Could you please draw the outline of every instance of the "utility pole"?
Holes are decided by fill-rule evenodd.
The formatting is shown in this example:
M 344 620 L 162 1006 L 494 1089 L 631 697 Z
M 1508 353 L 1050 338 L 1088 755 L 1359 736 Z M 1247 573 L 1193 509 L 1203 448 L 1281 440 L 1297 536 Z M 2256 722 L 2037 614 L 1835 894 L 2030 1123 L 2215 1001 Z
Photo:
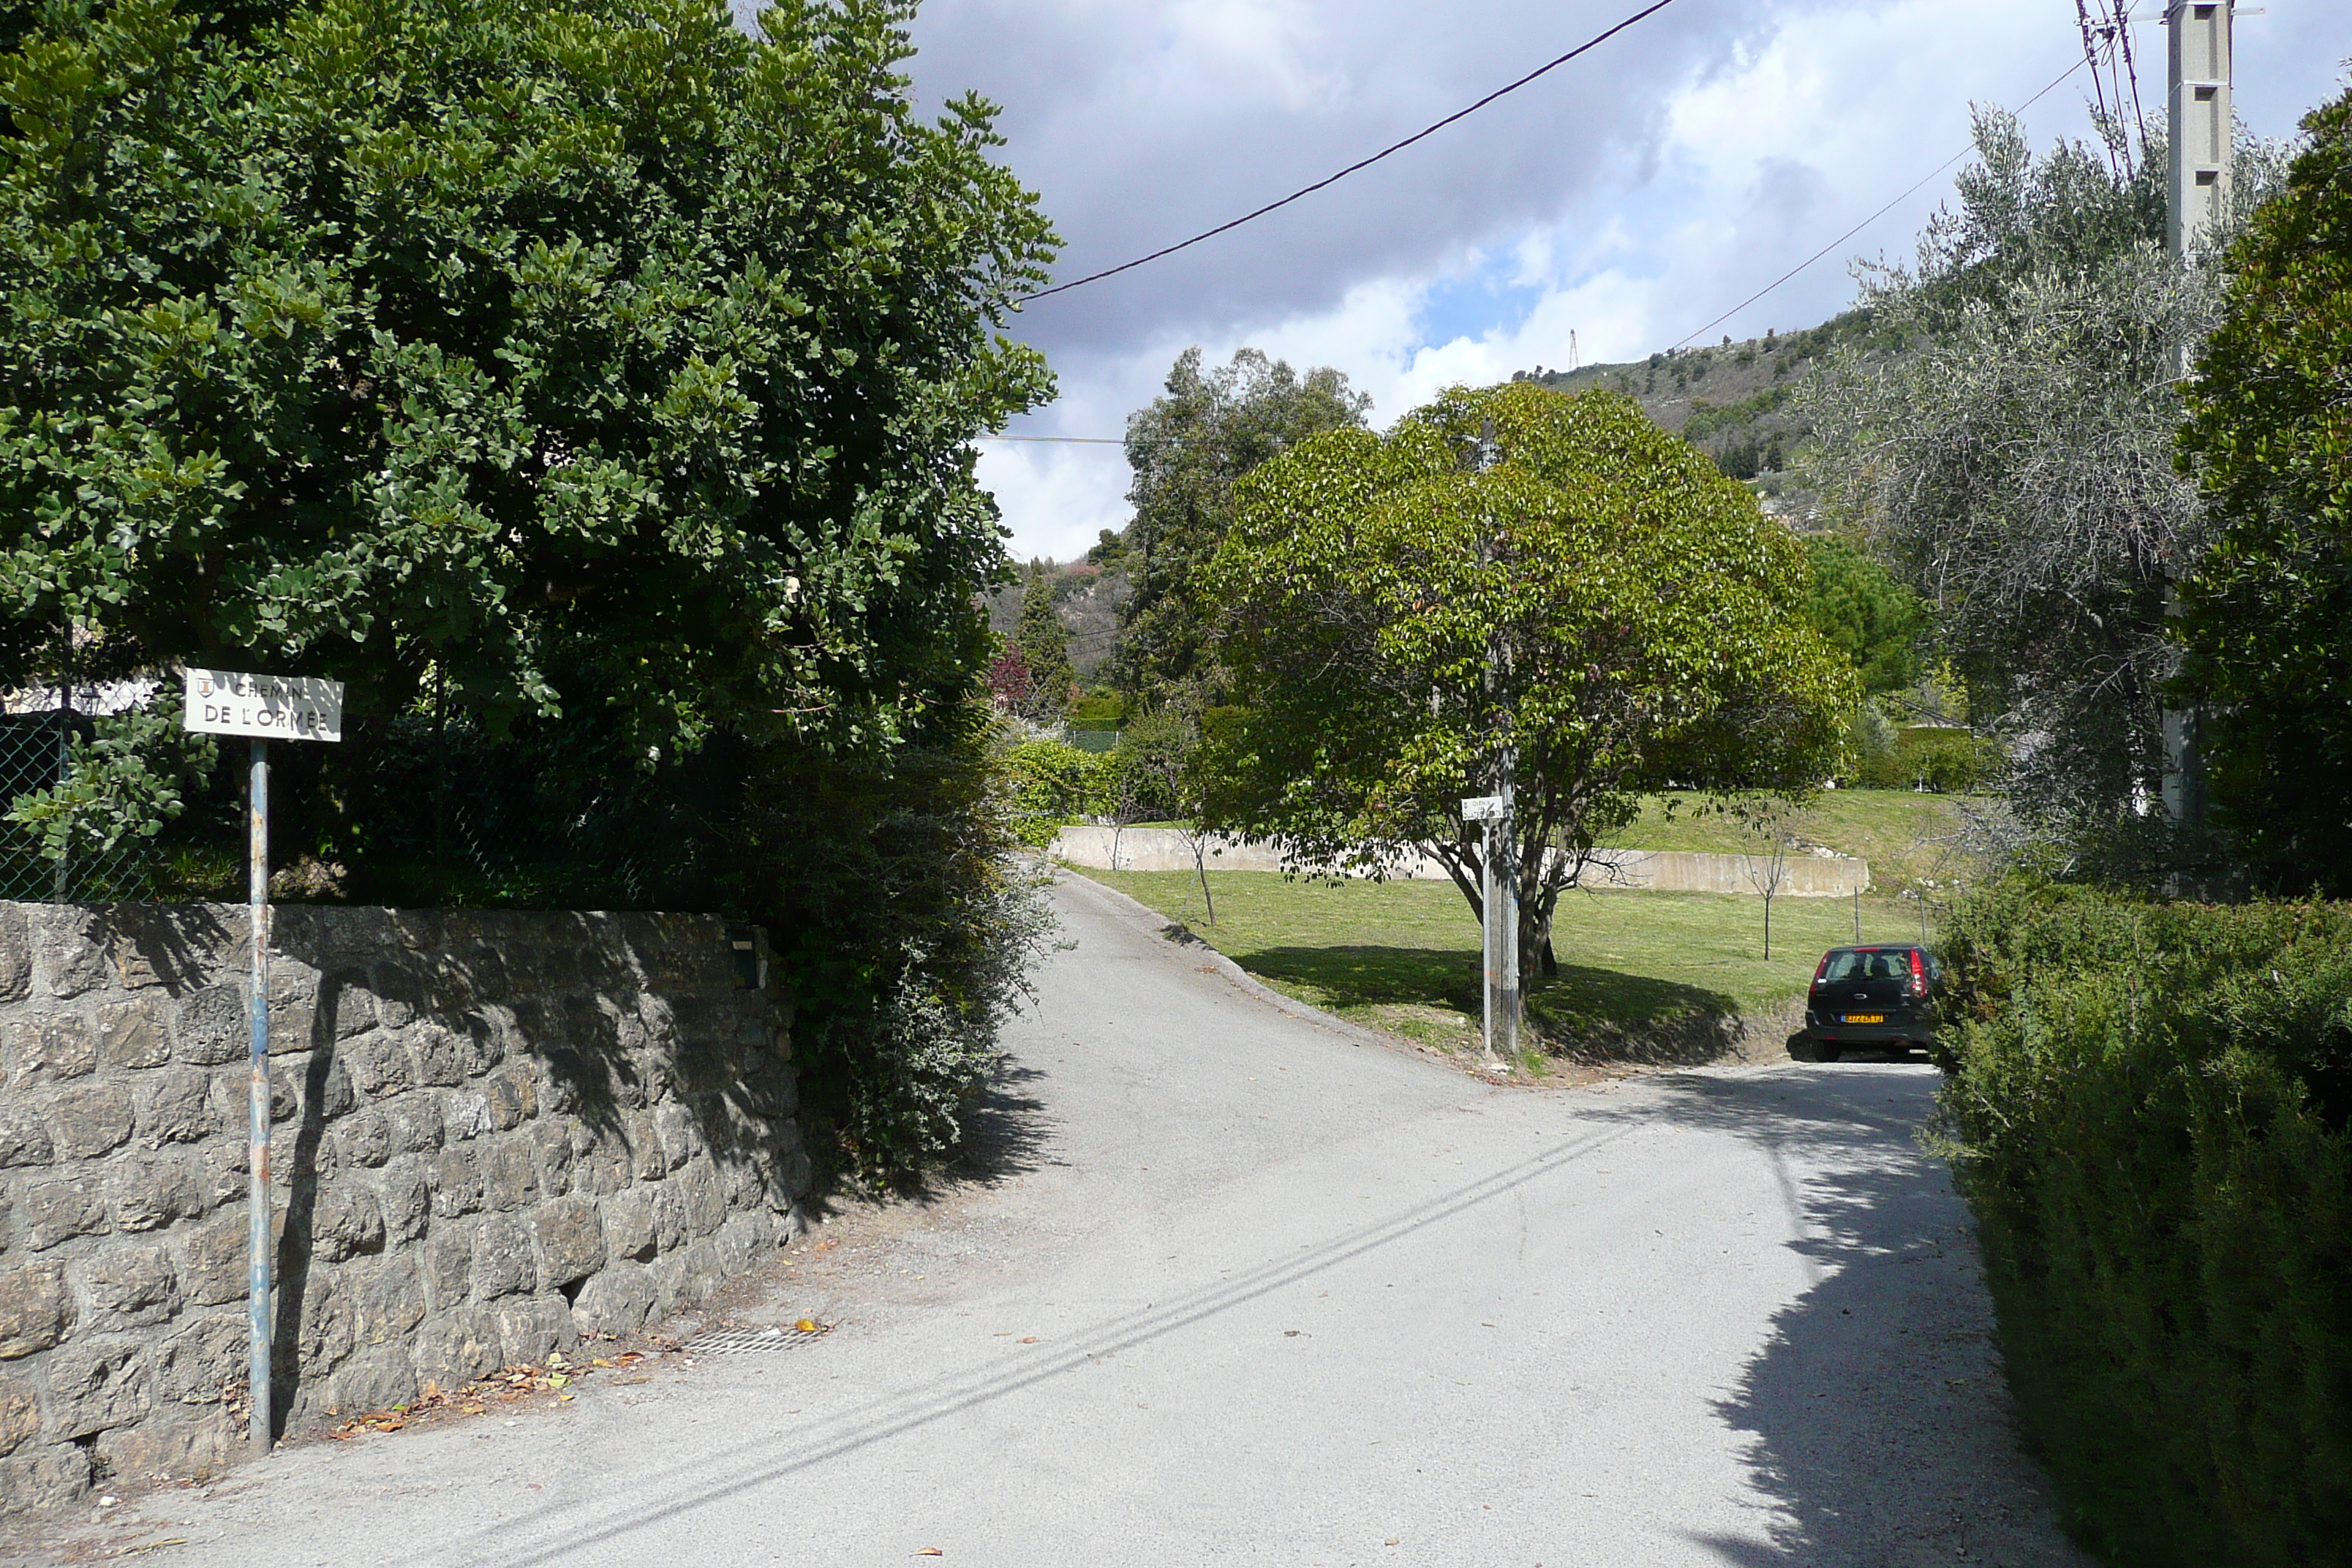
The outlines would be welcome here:
M 1501 710 L 1512 651 L 1499 633 L 1489 638 L 1486 678 L 1490 711 L 1495 714 L 1494 794 L 1464 803 L 1465 818 L 1484 823 L 1483 950 L 1485 973 L 1482 1040 L 1486 1067 L 1507 1068 L 1517 1058 L 1521 1009 L 1518 930 L 1518 906 L 1514 829 L 1516 752 L 1508 722 Z M 1500 459 L 1493 421 L 1484 422 L 1474 457 L 1474 472 L 1485 473 Z M 1500 541 L 1490 538 L 1486 546 L 1490 563 L 1499 559 Z
M 2182 266 L 2193 266 L 2206 232 L 2225 216 L 2230 199 L 2233 125 L 2231 71 L 2234 0 L 2168 0 L 2168 249 Z M 2163 753 L 2162 805 L 2169 820 L 2183 826 L 2201 823 L 2205 814 L 2205 795 L 2197 710 L 2168 708 L 2162 717 Z M 2177 373 L 2184 382 L 2189 374 L 2192 345 L 2185 341 L 2178 346 Z M 2177 587 L 2168 588 L 2168 609 L 2177 608 Z

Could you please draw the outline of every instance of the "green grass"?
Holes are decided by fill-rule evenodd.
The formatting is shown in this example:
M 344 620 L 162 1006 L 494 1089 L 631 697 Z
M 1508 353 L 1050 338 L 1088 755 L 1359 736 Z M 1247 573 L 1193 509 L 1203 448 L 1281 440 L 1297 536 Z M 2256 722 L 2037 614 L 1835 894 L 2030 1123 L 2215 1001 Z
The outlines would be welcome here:
M 1762 900 L 1729 895 L 1573 891 L 1563 898 L 1553 924 L 1559 976 L 1536 984 L 1527 1000 L 1529 1020 L 1550 1051 L 1573 1057 L 1699 1060 L 1720 1050 L 1738 1015 L 1768 1011 L 1801 995 L 1822 952 L 1853 937 L 1854 907 L 1849 900 L 1780 899 L 1773 906 L 1773 958 L 1762 959 Z M 1198 879 L 1188 872 L 1083 872 L 1180 922 L 1272 986 L 1338 1015 L 1454 1050 L 1475 1044 L 1479 1015 L 1480 933 L 1465 901 L 1449 882 L 1318 883 L 1265 872 L 1210 872 L 1218 921 L 1209 924 Z M 1916 907 L 1907 901 L 1865 897 L 1861 906 L 1864 937 L 1895 941 L 1917 931 Z
M 1946 881 L 1965 869 L 1948 840 L 1958 826 L 1963 797 L 1906 791 L 1836 790 L 1818 793 L 1792 818 L 1793 830 L 1804 847 L 1819 846 L 1870 862 L 1874 886 L 1890 894 L 1925 880 Z M 1609 841 L 1622 847 L 1717 853 L 1750 853 L 1758 846 L 1738 823 L 1722 813 L 1706 811 L 1699 796 L 1652 797 L 1644 801 L 1642 816 Z

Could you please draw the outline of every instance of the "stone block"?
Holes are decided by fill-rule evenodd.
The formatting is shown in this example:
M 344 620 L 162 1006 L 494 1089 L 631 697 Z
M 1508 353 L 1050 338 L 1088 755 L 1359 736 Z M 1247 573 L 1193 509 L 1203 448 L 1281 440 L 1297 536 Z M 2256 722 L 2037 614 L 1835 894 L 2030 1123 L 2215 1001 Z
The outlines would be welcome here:
M 583 1334 L 626 1335 L 641 1330 L 656 1305 L 659 1292 L 646 1269 L 640 1264 L 621 1261 L 586 1280 L 572 1305 L 575 1328 Z
M 208 1210 L 234 1201 L 242 1201 L 247 1187 L 248 1148 L 242 1138 L 218 1142 L 203 1147 L 198 1153 L 198 1177 L 205 1205 Z
M 103 1233 L 110 1229 L 109 1212 L 99 1175 L 92 1173 L 29 1184 L 25 1190 L 20 1214 L 21 1228 L 28 1249 L 40 1252 L 78 1236 Z
M 390 1125 L 382 1110 L 369 1109 L 351 1116 L 336 1130 L 340 1152 L 347 1164 L 363 1167 L 381 1167 L 391 1158 L 394 1149 Z
M 0 904 L 0 1002 L 18 1001 L 29 994 L 33 969 L 26 911 L 19 904 Z
M 319 973 L 316 969 L 278 951 L 273 951 L 269 965 L 268 1047 L 271 1055 L 304 1052 L 314 1047 L 313 1029 L 318 994 Z
M 96 1012 L 99 1061 L 109 1068 L 126 1070 L 147 1069 L 163 1065 L 171 1059 L 171 1038 L 162 1003 L 154 996 L 144 996 L 100 1006 Z
M 248 1373 L 249 1325 L 244 1313 L 214 1312 L 184 1322 L 156 1346 L 151 1367 L 151 1395 L 156 1405 L 190 1407 L 220 1404 L 229 1390 L 245 1383 Z
M 425 1234 L 433 1209 L 426 1165 L 420 1156 L 404 1155 L 387 1164 L 378 1181 L 378 1198 L 388 1240 L 394 1243 L 407 1242 Z
M 504 1007 L 478 1006 L 468 1009 L 461 1022 L 461 1037 L 465 1050 L 465 1068 L 469 1078 L 481 1078 L 495 1069 L 508 1057 L 507 1043 L 510 1036 L 510 1016 Z
M 669 1168 L 654 1119 L 650 1116 L 636 1116 L 627 1119 L 625 1125 L 628 1145 L 633 1162 L 632 1174 L 637 1182 L 659 1182 L 667 1176 Z
M 46 1166 L 55 1159 L 54 1147 L 42 1121 L 30 1107 L 16 1103 L 0 1105 L 0 1169 Z
M 559 1119 L 548 1119 L 533 1124 L 529 1136 L 537 1154 L 541 1189 L 550 1196 L 560 1196 L 570 1189 L 573 1155 L 569 1128 Z
M 55 1508 L 81 1499 L 89 1489 L 91 1476 L 90 1456 L 71 1443 L 26 1449 L 0 1460 L 0 1514 L 31 1512 Z
M 193 1163 L 185 1159 L 125 1162 L 111 1166 L 105 1178 L 113 1226 L 121 1232 L 136 1233 L 163 1229 L 179 1220 L 198 1217 L 205 1212 L 202 1191 Z
M 749 1271 L 772 1252 L 777 1243 L 774 1220 L 767 1215 L 736 1214 L 725 1221 L 713 1239 L 723 1272 L 731 1277 Z
M 717 1289 L 724 1278 L 716 1248 L 709 1240 L 697 1239 L 647 1267 L 660 1291 L 659 1306 L 663 1315 L 703 1302 Z
M 447 1389 L 487 1376 L 503 1365 L 503 1344 L 498 1313 L 486 1309 L 462 1307 L 429 1317 L 419 1326 L 410 1342 L 408 1357 L 420 1385 L 428 1382 Z
M 356 1345 L 385 1345 L 399 1341 L 423 1320 L 425 1310 L 424 1289 L 415 1259 L 396 1253 L 365 1267 L 355 1266 L 344 1275 L 352 1306 L 352 1331 Z
M 0 1374 L 0 1456 L 11 1455 L 26 1440 L 37 1435 L 42 1424 L 37 1391 L 32 1384 L 18 1377 Z
M 467 1144 L 445 1148 L 430 1163 L 428 1180 L 433 1215 L 444 1218 L 480 1212 L 485 1205 L 483 1177 L 473 1148 Z
M 132 1098 L 124 1087 L 110 1083 L 92 1083 L 56 1091 L 45 1108 L 50 1134 L 60 1156 L 89 1160 L 104 1154 L 129 1141 L 135 1127 Z
M 205 1479 L 225 1469 L 239 1448 L 244 1429 L 225 1412 L 216 1409 L 190 1412 L 100 1434 L 92 1450 L 110 1476 L 138 1485 L 180 1479 Z
M 280 1059 L 271 1061 L 266 1068 L 269 1097 L 269 1115 L 273 1123 L 284 1123 L 293 1121 L 302 1107 L 301 1074 L 305 1064 Z M 223 1076 L 236 1080 L 240 1089 L 239 1103 L 243 1104 L 243 1094 L 250 1092 L 249 1068 L 247 1072 L 237 1072 Z
M 410 970 L 397 963 L 383 963 L 373 967 L 368 991 L 380 1025 L 386 1029 L 397 1029 L 406 1025 L 415 1016 L 416 1005 L 423 995 L 422 981 Z
M 509 1212 L 531 1205 L 540 1196 L 532 1146 L 527 1139 L 509 1138 L 485 1145 L 482 1159 L 486 1200 L 492 1211 Z
M 632 1185 L 635 1161 L 621 1134 L 574 1121 L 571 1124 L 570 1140 L 573 1154 L 571 1184 L 573 1189 L 601 1197 L 617 1194 Z
M 471 1258 L 476 1243 L 475 1227 L 467 1222 L 458 1222 L 436 1228 L 424 1241 L 419 1257 L 428 1310 L 441 1312 L 465 1305 L 472 1300 Z
M 359 1101 L 347 1068 L 339 1054 L 330 1053 L 324 1065 L 323 1079 L 320 1083 L 319 1093 L 322 1119 L 331 1121 L 346 1116 L 355 1110 Z
M 414 1083 L 454 1088 L 466 1082 L 467 1058 L 471 1054 L 468 1041 L 436 1022 L 418 1024 L 408 1032 Z
M 301 1282 L 300 1314 L 298 1323 L 297 1346 L 305 1375 L 316 1375 L 336 1366 L 352 1352 L 353 1342 L 353 1310 L 350 1292 L 339 1270 L 314 1264 Z
M 685 1104 L 673 1100 L 658 1107 L 654 1113 L 655 1129 L 661 1143 L 666 1163 L 670 1170 L 676 1171 L 703 1151 L 704 1143 L 693 1114 Z
M 363 978 L 356 979 L 344 975 L 331 975 L 320 983 L 320 1005 L 322 1010 L 332 1006 L 332 1038 L 341 1042 L 366 1033 L 377 1026 L 379 1016 L 373 994 L 366 988 Z
M 451 1091 L 441 1096 L 441 1115 L 446 1140 L 449 1142 L 469 1141 L 489 1132 L 493 1126 L 490 1106 L 486 1096 L 475 1092 Z
M 313 1210 L 310 1246 L 312 1256 L 326 1262 L 339 1262 L 357 1255 L 381 1253 L 385 1247 L 385 1226 L 374 1190 L 359 1179 L 343 1179 L 328 1185 L 320 1193 Z
M 99 1332 L 116 1332 L 163 1323 L 177 1314 L 182 1302 L 177 1279 L 166 1248 L 157 1244 L 109 1247 L 76 1260 L 72 1268 L 89 1314 L 85 1328 Z
M 345 1043 L 338 1051 L 348 1068 L 352 1083 L 361 1099 L 376 1100 L 400 1094 L 415 1086 L 407 1049 L 400 1032 L 380 1030 Z
M 18 1089 L 87 1076 L 94 1070 L 97 1060 L 96 1037 L 88 1021 L 76 1012 L 28 1012 L 0 1026 L 0 1059 L 5 1059 L 8 1085 Z
M 531 1219 L 531 1230 L 538 1247 L 542 1281 L 560 1288 L 582 1280 L 605 1267 L 606 1244 L 596 1205 L 589 1197 L 575 1195 L 554 1199 L 541 1205 Z
M 568 1304 L 562 1296 L 550 1294 L 528 1298 L 509 1298 L 496 1308 L 505 1364 L 541 1363 L 551 1350 L 570 1351 L 577 1347 L 579 1332 Z
M 499 1131 L 508 1131 L 538 1115 L 536 1076 L 530 1063 L 514 1063 L 506 1067 L 485 1080 L 484 1088 L 488 1104 L 491 1125 Z
M 445 1141 L 441 1110 L 436 1098 L 428 1094 L 405 1094 L 394 1099 L 383 1107 L 394 1149 L 398 1152 L 428 1153 L 443 1147 Z
M 183 1067 L 147 1076 L 137 1084 L 137 1128 L 141 1137 L 150 1149 L 168 1144 L 199 1142 L 223 1130 L 226 1121 L 214 1096 L 213 1075 L 201 1069 Z M 243 1105 L 241 1093 L 236 1102 Z M 244 1088 L 240 1073 L 239 1090 Z
M 625 1258 L 649 1262 L 658 1252 L 656 1226 L 651 1194 L 634 1190 L 614 1195 L 602 1205 L 603 1226 L 612 1255 L 615 1259 Z
M 329 1414 L 348 1415 L 406 1405 L 416 1398 L 419 1384 L 406 1346 L 390 1345 L 355 1355 L 329 1378 L 324 1396 Z
M 247 1248 L 247 1220 L 241 1212 L 190 1230 L 179 1243 L 178 1275 L 185 1300 L 198 1305 L 215 1305 L 246 1300 L 248 1277 Z
M 179 1000 L 173 1022 L 174 1053 L 181 1062 L 194 1066 L 215 1066 L 245 1058 L 249 1052 L 249 1026 L 244 988 L 231 984 L 203 988 Z
M 475 1236 L 470 1274 L 477 1295 L 485 1300 L 513 1294 L 529 1294 L 538 1289 L 540 1282 L 530 1238 L 521 1224 L 503 1215 L 494 1215 L 483 1221 Z
M 683 1195 L 682 1221 L 688 1235 L 698 1237 L 715 1234 L 727 1215 L 725 1191 L 709 1159 L 698 1158 L 675 1174 L 669 1186 Z
M 59 998 L 72 998 L 106 985 L 113 978 L 96 914 L 87 908 L 68 904 L 44 904 L 32 910 L 29 927 L 30 946 L 37 972 L 45 979 L 47 994 Z
M 42 1363 L 50 1396 L 47 1435 L 51 1441 L 69 1441 L 142 1420 L 151 1408 L 151 1385 L 148 1364 L 136 1340 L 112 1337 L 77 1339 L 54 1349 Z

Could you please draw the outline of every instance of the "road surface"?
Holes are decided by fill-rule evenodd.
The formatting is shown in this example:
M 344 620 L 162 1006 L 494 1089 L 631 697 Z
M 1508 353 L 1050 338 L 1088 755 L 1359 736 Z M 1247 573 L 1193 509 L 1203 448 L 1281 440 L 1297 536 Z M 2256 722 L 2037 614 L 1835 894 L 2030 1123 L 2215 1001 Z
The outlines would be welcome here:
M 223 1568 L 321 1563 L 891 1565 L 929 1554 L 974 1568 L 1192 1563 L 1901 1568 L 1929 1563 L 2082 1564 L 2056 1531 L 2047 1487 L 2014 1443 L 1965 1211 L 1913 1137 L 1934 1092 L 1932 1068 L 1899 1064 L 1723 1068 L 1556 1091 L 1489 1088 L 1442 1064 L 1284 1015 L 1150 931 L 1111 894 L 1075 880 L 1056 890 L 1068 946 L 1043 965 L 1038 1005 L 1009 1031 L 1013 1067 L 984 1116 L 980 1168 L 947 1202 L 848 1218 L 825 1231 L 744 1321 L 838 1319 L 833 1333 L 772 1354 L 703 1356 L 635 1384 L 592 1378 L 567 1406 L 287 1449 L 204 1493 L 169 1490 L 50 1533 L 51 1545 L 110 1551 L 164 1541 L 155 1563 Z

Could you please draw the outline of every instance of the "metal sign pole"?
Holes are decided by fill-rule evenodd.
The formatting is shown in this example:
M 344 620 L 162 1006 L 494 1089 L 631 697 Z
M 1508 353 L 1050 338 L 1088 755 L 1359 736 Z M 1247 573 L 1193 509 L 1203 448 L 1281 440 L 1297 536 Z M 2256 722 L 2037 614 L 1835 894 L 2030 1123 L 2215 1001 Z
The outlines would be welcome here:
M 1507 1066 L 1517 1062 L 1521 1006 L 1518 916 L 1518 868 L 1516 862 L 1515 820 L 1515 748 L 1506 746 L 1500 755 L 1497 818 L 1490 825 L 1497 847 L 1497 894 L 1493 920 L 1497 954 L 1496 1008 L 1501 1056 Z
M 268 1454 L 272 1439 L 271 1304 L 272 1299 L 270 1139 L 271 1135 L 268 1024 L 268 742 L 255 737 L 250 742 L 249 783 L 249 902 L 251 951 L 248 1222 L 249 1279 L 249 1439 L 257 1456 Z
M 270 1450 L 274 1423 L 272 1362 L 273 1252 L 270 1087 L 268 1078 L 268 951 L 270 935 L 268 742 L 271 738 L 331 742 L 341 741 L 343 688 L 341 682 L 318 678 L 278 677 L 190 667 L 185 671 L 184 728 L 189 731 L 248 737 L 249 920 L 251 988 L 249 999 L 248 1186 L 249 1443 L 257 1458 Z

